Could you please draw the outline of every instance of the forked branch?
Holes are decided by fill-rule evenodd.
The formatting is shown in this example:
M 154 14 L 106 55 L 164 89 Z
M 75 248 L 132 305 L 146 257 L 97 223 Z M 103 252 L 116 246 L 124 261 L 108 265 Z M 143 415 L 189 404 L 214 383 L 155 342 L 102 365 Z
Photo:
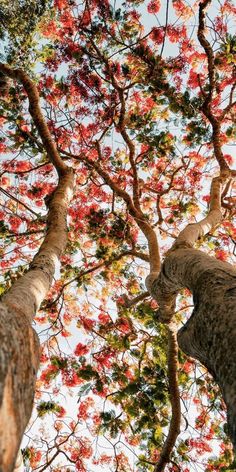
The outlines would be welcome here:
M 193 247 L 195 243 L 205 235 L 211 231 L 220 223 L 222 218 L 221 207 L 221 198 L 222 186 L 224 179 L 220 176 L 212 179 L 211 189 L 210 196 L 210 200 L 209 211 L 206 217 L 198 222 L 187 225 L 180 233 L 170 250 L 171 251 L 178 249 L 182 247 Z
M 50 160 L 56 169 L 59 175 L 61 175 L 68 171 L 68 167 L 64 163 L 60 156 L 54 141 L 53 140 L 50 132 L 41 110 L 39 102 L 40 97 L 36 86 L 27 74 L 21 69 L 14 69 L 6 64 L 0 63 L 0 71 L 8 77 L 16 80 L 22 84 L 27 94 L 29 102 L 29 111 L 33 119 L 34 123 L 41 138 L 42 142 Z
M 98 161 L 92 160 L 87 156 L 85 154 L 75 155 L 64 151 L 64 154 L 69 157 L 73 158 L 82 162 L 90 169 L 95 169 L 97 173 L 112 190 L 113 190 L 114 194 L 122 198 L 125 203 L 130 214 L 134 219 L 148 241 L 149 255 L 150 269 L 150 273 L 149 280 L 154 280 L 159 274 L 161 265 L 158 241 L 156 231 L 154 230 L 146 217 L 143 212 L 136 208 L 133 200 L 127 191 L 123 189 L 112 179 L 110 175 L 100 164 L 101 159 Z M 97 140 L 96 146 L 100 159 L 102 155 L 100 144 Z

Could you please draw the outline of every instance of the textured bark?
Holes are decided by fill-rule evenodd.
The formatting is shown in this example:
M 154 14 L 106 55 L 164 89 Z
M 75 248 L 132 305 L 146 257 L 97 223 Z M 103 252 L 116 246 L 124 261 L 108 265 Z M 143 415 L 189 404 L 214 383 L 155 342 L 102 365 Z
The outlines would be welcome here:
M 216 177 L 212 179 L 210 197 L 210 201 L 209 212 L 205 218 L 196 223 L 189 224 L 181 231 L 173 245 L 170 251 L 184 247 L 193 247 L 196 242 L 211 231 L 220 223 L 222 219 L 221 206 L 221 201 L 222 185 L 226 178 L 228 174 L 223 177 L 223 176 Z
M 59 263 L 59 259 L 65 248 L 67 240 L 67 223 L 66 218 L 67 214 L 68 204 L 72 196 L 73 188 L 73 173 L 71 169 L 68 169 L 64 176 L 60 177 L 58 186 L 51 197 L 49 205 L 49 209 L 47 221 L 47 231 L 43 242 L 38 252 L 31 262 L 29 271 L 22 277 L 17 280 L 12 287 L 3 298 L 4 303 L 13 308 L 16 306 L 20 311 L 31 321 L 48 291 L 52 282 L 55 270 L 56 264 Z
M 21 450 L 19 450 L 16 461 L 14 469 L 14 472 L 24 472 L 25 470 L 24 465 L 23 456 L 21 452 Z
M 151 293 L 160 305 L 158 313 L 160 321 L 169 323 L 173 315 L 173 308 L 176 295 L 184 287 L 188 288 L 193 294 L 194 309 L 190 318 L 178 333 L 178 340 L 180 348 L 188 355 L 200 361 L 212 375 L 220 387 L 227 409 L 229 433 L 236 451 L 236 351 L 235 347 L 236 329 L 236 272 L 230 264 L 212 258 L 200 251 L 193 249 L 176 249 L 167 256 L 164 262 L 159 276 L 152 285 Z
M 68 204 L 72 195 L 73 185 L 73 171 L 69 169 L 60 177 L 58 186 L 51 196 L 47 221 L 47 230 L 45 238 L 38 252 L 34 258 L 27 273 L 17 280 L 12 287 L 2 299 L 0 310 L 0 472 L 12 472 L 23 433 L 31 414 L 34 395 L 34 389 L 39 360 L 39 344 L 37 336 L 30 324 L 32 319 L 48 291 L 51 285 L 55 271 L 56 265 L 65 248 L 67 239 L 67 228 L 66 219 Z
M 47 203 L 48 209 L 46 233 L 43 243 L 31 263 L 28 272 L 18 279 L 2 299 L 0 306 L 0 472 L 12 472 L 16 463 L 16 459 L 22 436 L 31 414 L 34 395 L 34 389 L 39 360 L 39 343 L 38 338 L 30 323 L 45 297 L 52 283 L 56 267 L 65 249 L 67 240 L 67 212 L 69 203 L 73 193 L 73 170 L 65 165 L 58 152 L 42 113 L 39 102 L 39 94 L 36 86 L 24 71 L 17 69 L 12 69 L 8 65 L 0 63 L 0 72 L 21 82 L 28 96 L 29 102 L 29 110 L 48 156 L 58 173 L 59 181 L 57 187 L 49 197 Z
M 6 305 L 1 303 L 0 306 L 0 439 L 0 472 L 11 472 L 14 468 L 16 456 L 18 451 L 23 433 L 29 419 L 32 409 L 34 394 L 34 390 L 36 375 L 39 363 L 39 341 L 27 318 L 21 312 L 16 309 L 9 309 Z

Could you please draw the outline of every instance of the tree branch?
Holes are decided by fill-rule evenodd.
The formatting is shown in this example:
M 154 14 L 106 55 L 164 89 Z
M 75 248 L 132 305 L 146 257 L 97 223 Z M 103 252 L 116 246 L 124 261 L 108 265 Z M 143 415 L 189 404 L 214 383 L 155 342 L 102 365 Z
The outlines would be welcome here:
M 166 465 L 170 460 L 170 456 L 175 445 L 178 436 L 180 432 L 181 411 L 180 400 L 180 396 L 178 384 L 178 347 L 177 336 L 176 331 L 169 326 L 168 329 L 168 375 L 169 387 L 170 399 L 172 411 L 172 415 L 168 434 L 161 452 L 159 461 L 157 463 L 154 469 L 154 472 L 160 472 L 164 471 Z
M 211 46 L 209 42 L 205 36 L 205 10 L 212 0 L 205 0 L 200 3 L 199 8 L 199 21 L 198 34 L 197 32 L 199 42 L 204 49 L 207 57 L 208 63 L 209 93 L 207 94 L 204 102 L 203 107 L 207 109 L 207 112 L 211 114 L 210 106 L 213 94 L 215 87 L 215 73 L 214 58 L 214 54 Z
M 27 94 L 29 102 L 29 111 L 34 121 L 34 123 L 41 138 L 43 144 L 48 154 L 49 159 L 50 159 L 57 171 L 58 175 L 62 175 L 67 172 L 68 168 L 64 163 L 60 156 L 49 130 L 46 122 L 44 118 L 40 107 L 39 102 L 40 97 L 36 86 L 30 78 L 23 70 L 19 69 L 13 69 L 7 64 L 0 63 L 0 71 L 7 76 L 20 82 L 23 86 Z
M 205 99 L 201 108 L 204 115 L 207 117 L 211 124 L 212 128 L 212 139 L 214 151 L 215 156 L 220 168 L 221 173 L 224 172 L 229 172 L 229 167 L 225 160 L 221 147 L 220 132 L 221 134 L 221 122 L 223 118 L 217 119 L 213 114 L 211 109 L 211 105 L 214 91 L 215 91 L 215 59 L 213 50 L 211 45 L 206 38 L 205 33 L 205 10 L 212 0 L 205 0 L 199 4 L 199 20 L 198 35 L 198 39 L 205 52 L 207 57 L 208 67 L 209 91 L 205 96 Z
M 133 199 L 112 180 L 109 175 L 100 167 L 98 163 L 94 161 L 90 161 L 90 165 L 95 168 L 112 190 L 126 202 L 129 212 L 134 218 L 139 227 L 147 239 L 148 243 L 150 258 L 150 278 L 154 279 L 158 275 L 161 266 L 159 248 L 156 232 L 148 222 L 139 205 L 139 186 L 136 165 L 135 167 L 134 156 L 135 149 L 132 142 L 127 133 L 124 126 L 125 110 L 124 91 L 117 81 L 114 75 L 108 59 L 101 51 L 94 41 L 90 34 L 89 36 L 91 44 L 96 52 L 99 59 L 106 67 L 112 84 L 119 96 L 121 103 L 121 112 L 118 126 L 122 136 L 128 147 L 130 152 L 129 157 L 133 174 Z
M 26 210 L 30 212 L 34 215 L 37 217 L 35 218 L 40 218 L 41 215 L 36 212 L 33 210 L 28 206 L 20 200 L 14 196 L 4 189 L 0 187 L 0 191 L 9 198 L 17 202 L 18 204 L 23 206 Z
M 64 154 L 70 157 L 74 158 L 83 162 L 91 169 L 92 168 L 96 170 L 98 174 L 102 177 L 106 184 L 113 190 L 115 194 L 122 198 L 125 202 L 130 213 L 134 218 L 137 224 L 145 236 L 148 242 L 149 251 L 150 259 L 149 258 L 150 266 L 150 279 L 154 280 L 158 275 L 161 266 L 159 248 L 156 232 L 152 227 L 143 213 L 137 210 L 130 195 L 124 190 L 120 188 L 120 187 L 100 165 L 98 161 L 93 161 L 86 156 L 85 154 L 75 155 L 64 151 Z
M 149 262 L 149 256 L 146 254 L 132 249 L 123 252 L 111 258 L 97 264 L 83 271 L 75 277 L 64 284 L 61 289 L 56 299 L 46 305 L 47 308 L 51 306 L 57 302 L 65 288 L 69 285 L 74 282 L 79 282 L 80 279 L 94 272 L 103 267 L 108 267 L 114 262 L 118 261 L 124 257 L 129 256 L 131 256 L 139 258 L 147 262 Z
M 121 89 L 119 89 L 118 92 L 121 104 L 120 117 L 119 116 L 118 128 L 124 140 L 128 147 L 129 151 L 129 159 L 133 175 L 133 198 L 134 204 L 136 208 L 140 213 L 141 211 L 139 196 L 139 182 L 137 170 L 135 162 L 135 146 L 133 142 L 127 132 L 125 128 L 125 104 L 124 91 Z
M 124 299 L 124 305 L 121 305 L 127 308 L 134 306 L 141 301 L 145 300 L 146 298 L 150 296 L 149 292 L 147 290 L 139 295 L 131 299 L 130 300 L 126 294 L 123 294 L 122 297 L 123 301 Z
M 221 207 L 221 198 L 222 184 L 224 180 L 221 176 L 212 179 L 210 199 L 210 203 L 208 215 L 203 219 L 196 223 L 189 224 L 182 230 L 171 248 L 169 252 L 171 252 L 182 247 L 193 247 L 195 243 L 205 235 L 211 231 L 220 223 L 222 218 Z

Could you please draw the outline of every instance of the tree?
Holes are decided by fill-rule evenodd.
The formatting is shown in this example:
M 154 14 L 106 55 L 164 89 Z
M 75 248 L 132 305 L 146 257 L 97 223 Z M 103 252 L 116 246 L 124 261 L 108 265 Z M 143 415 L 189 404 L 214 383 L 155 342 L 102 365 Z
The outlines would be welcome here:
M 30 63 L 31 57 L 31 53 L 34 48 L 34 41 L 35 33 L 37 33 L 37 26 L 42 17 L 50 6 L 52 5 L 50 0 L 38 0 L 40 1 L 32 0 L 14 0 L 10 3 L 6 0 L 2 0 L 0 7 L 0 37 L 5 43 L 5 55 L 6 53 L 8 63 L 12 63 L 16 64 L 27 67 Z
M 42 343 L 42 365 L 36 386 L 36 415 L 39 421 L 52 415 L 53 421 L 49 432 L 40 441 L 32 428 L 33 441 L 23 447 L 23 459 L 35 470 L 89 470 L 90 463 L 117 471 L 190 470 L 193 462 L 208 470 L 222 470 L 232 462 L 232 452 L 226 431 L 235 447 L 235 365 L 234 332 L 235 272 L 231 263 L 235 245 L 232 158 L 229 150 L 234 136 L 235 39 L 231 34 L 231 21 L 236 12 L 232 2 L 225 0 L 215 11 L 210 0 L 199 1 L 192 7 L 181 0 L 166 3 L 153 0 L 147 5 L 138 0 L 115 6 L 111 2 L 55 0 L 53 9 L 32 10 L 32 22 L 11 36 L 13 21 L 4 26 L 7 59 L 0 64 L 2 100 L 0 109 L 2 129 L 0 150 L 3 155 L 1 177 L 1 232 L 5 244 L 1 266 L 2 271 L 0 396 L 1 402 L 1 439 L 0 470 L 12 472 L 23 433 L 30 418 L 39 361 L 39 335 Z M 197 411 L 194 437 L 186 437 L 181 416 L 188 426 L 187 405 L 191 397 Z M 92 438 L 101 433 L 114 452 L 93 454 Z M 67 388 L 78 400 L 75 415 L 61 400 Z M 220 456 L 210 456 L 212 437 L 220 439 Z M 19 43 L 23 52 L 22 69 L 16 54 Z M 136 470 L 129 464 L 131 451 L 136 456 Z M 222 426 L 225 400 L 228 428 Z M 148 263 L 150 267 L 145 289 L 143 282 Z M 186 314 L 193 303 L 194 310 L 186 322 Z M 25 42 L 27 27 L 31 33 L 30 41 Z M 144 26 L 147 13 L 151 28 Z M 12 14 L 3 3 L 5 16 Z M 63 262 L 59 279 L 59 258 Z M 35 71 L 28 58 L 38 66 Z M 195 363 L 197 359 L 207 370 Z

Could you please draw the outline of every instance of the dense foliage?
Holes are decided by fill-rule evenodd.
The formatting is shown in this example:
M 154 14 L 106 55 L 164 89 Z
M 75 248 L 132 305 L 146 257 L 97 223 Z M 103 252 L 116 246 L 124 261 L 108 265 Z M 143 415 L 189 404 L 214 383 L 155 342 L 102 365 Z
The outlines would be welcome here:
M 153 471 L 164 442 L 171 416 L 167 370 L 167 330 L 156 318 L 157 305 L 150 297 L 144 285 L 149 259 L 146 240 L 137 222 L 138 218 L 130 202 L 131 195 L 135 206 L 157 232 L 162 258 L 183 227 L 207 213 L 210 181 L 222 168 L 233 165 L 232 145 L 235 134 L 235 108 L 234 104 L 236 40 L 232 33 L 236 10 L 231 0 L 209 3 L 206 18 L 206 28 L 202 42 L 198 29 L 199 1 L 189 3 L 182 0 L 144 2 L 139 0 L 115 1 L 90 0 L 80 3 L 76 0 L 55 0 L 53 5 L 49 2 L 15 2 L 14 19 L 6 1 L 0 4 L 4 19 L 0 31 L 3 37 L 2 59 L 14 67 L 21 65 L 34 80 L 40 93 L 42 110 L 61 156 L 76 171 L 76 187 L 68 218 L 69 241 L 53 286 L 35 319 L 35 327 L 42 343 L 41 370 L 38 377 L 35 410 L 22 447 L 26 470 L 77 471 Z M 55 187 L 56 175 L 28 110 L 27 96 L 21 84 L 10 80 L 0 100 L 1 135 L 0 226 L 2 239 L 1 260 L 1 295 L 26 270 L 44 235 L 47 198 Z M 179 382 L 182 411 L 181 432 L 166 470 L 173 471 L 224 471 L 232 460 L 231 446 L 227 436 L 224 406 L 217 387 L 206 370 L 179 352 Z M 233 189 L 231 180 L 226 184 L 222 202 L 224 217 L 221 225 L 199 242 L 201 249 L 214 257 L 233 263 L 236 235 L 233 226 Z M 176 321 L 180 327 L 191 311 L 192 299 L 186 289 L 178 299 Z M 20 13 L 30 3 L 29 18 L 19 23 Z

